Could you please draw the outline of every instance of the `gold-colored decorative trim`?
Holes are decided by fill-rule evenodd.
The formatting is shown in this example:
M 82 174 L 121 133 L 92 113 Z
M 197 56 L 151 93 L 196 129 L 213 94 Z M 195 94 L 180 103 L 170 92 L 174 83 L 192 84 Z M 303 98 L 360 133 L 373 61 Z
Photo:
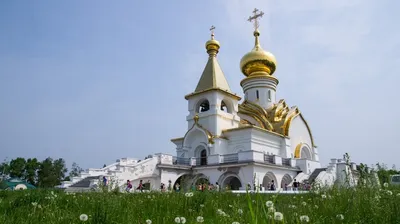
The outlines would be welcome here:
M 242 126 L 249 126 L 249 124 L 283 136 L 289 136 L 289 130 L 292 120 L 298 116 L 302 118 L 310 135 L 312 145 L 313 149 L 315 146 L 314 141 L 311 130 L 308 124 L 297 107 L 289 108 L 285 101 L 282 99 L 277 103 L 272 106 L 266 109 L 255 103 L 245 100 L 239 107 L 238 113 L 251 117 L 257 123 L 252 124 L 247 120 L 241 121 Z
M 240 97 L 237 95 L 225 90 L 218 88 L 210 88 L 208 89 L 207 89 L 197 92 L 192 93 L 185 96 L 185 99 L 188 100 L 190 98 L 206 92 L 215 91 L 216 91 L 226 94 L 235 99 L 239 101 L 240 99 L 241 101 L 241 97 Z
M 299 111 L 299 113 L 295 115 L 288 119 L 287 124 L 287 128 L 285 128 L 285 135 L 289 135 L 289 127 L 292 120 L 298 116 L 302 119 L 305 124 L 308 131 L 310 135 L 312 147 L 314 148 L 316 147 L 314 141 L 313 135 L 312 134 L 311 129 L 308 124 L 306 120 L 305 120 L 303 116 Z
M 263 128 L 274 132 L 274 128 L 268 119 L 268 113 L 260 106 L 259 105 L 249 101 L 245 100 L 242 104 L 239 105 L 239 113 L 241 113 L 251 117 L 258 122 L 258 124 Z
M 301 147 L 303 143 L 300 143 L 296 146 L 294 154 L 294 158 L 300 158 L 301 154 Z
M 184 137 L 179 137 L 181 138 L 176 138 L 169 140 L 172 142 L 177 141 L 184 140 Z
M 208 143 L 213 144 L 214 144 L 214 140 L 213 140 L 215 136 L 211 135 L 213 134 L 201 125 L 198 123 L 199 119 L 199 116 L 196 114 L 193 119 L 194 119 L 194 123 L 192 127 L 187 131 L 183 138 L 184 139 L 185 139 L 189 132 L 196 126 L 201 129 L 206 133 L 208 141 Z M 183 147 L 183 143 L 182 141 L 182 145 Z
M 252 123 L 247 120 L 243 119 L 241 119 L 240 122 L 240 124 L 245 125 L 254 125 Z

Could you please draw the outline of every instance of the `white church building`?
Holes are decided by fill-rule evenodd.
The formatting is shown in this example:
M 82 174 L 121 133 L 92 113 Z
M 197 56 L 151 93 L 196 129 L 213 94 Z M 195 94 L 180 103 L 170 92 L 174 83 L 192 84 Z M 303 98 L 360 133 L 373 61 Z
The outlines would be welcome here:
M 244 96 L 233 93 L 217 60 L 217 56 L 220 49 L 220 43 L 214 39 L 214 32 L 205 44 L 208 55 L 208 61 L 194 91 L 184 97 L 188 101 L 187 131 L 177 138 L 171 140 L 176 148 L 176 155 L 171 155 L 160 153 L 141 161 L 134 159 L 124 158 L 101 169 L 90 169 L 62 185 L 68 191 L 82 191 L 87 190 L 98 183 L 104 176 L 117 182 L 116 186 L 123 187 L 127 180 L 131 181 L 135 189 L 141 179 L 148 189 L 159 190 L 161 184 L 181 184 L 183 179 L 191 185 L 196 183 L 200 180 L 205 180 L 212 184 L 218 183 L 222 189 L 228 188 L 234 190 L 245 189 L 248 184 L 267 188 L 273 180 L 277 189 L 283 188 L 286 184 L 291 186 L 294 179 L 300 182 L 306 181 L 310 183 L 318 182 L 323 185 L 332 185 L 336 182 L 344 182 L 343 171 L 351 174 L 356 172 L 356 165 L 347 163 L 340 159 L 332 159 L 328 167 L 322 169 L 319 159 L 319 151 L 314 141 L 311 129 L 304 116 L 296 106 L 289 107 L 283 99 L 277 100 L 276 96 L 279 81 L 275 74 L 277 65 L 275 57 L 261 48 L 257 19 L 260 15 L 257 10 L 251 20 L 256 20 L 254 35 L 255 41 L 254 48 L 242 57 L 239 65 L 244 76 L 240 84 L 243 89 Z

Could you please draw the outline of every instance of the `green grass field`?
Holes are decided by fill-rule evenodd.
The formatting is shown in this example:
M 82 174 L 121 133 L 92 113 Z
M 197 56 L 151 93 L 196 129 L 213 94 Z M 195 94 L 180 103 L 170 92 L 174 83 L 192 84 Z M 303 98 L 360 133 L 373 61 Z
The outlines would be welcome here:
M 67 224 L 76 223 L 116 224 L 163 223 L 169 224 L 178 223 L 207 223 L 211 224 L 222 223 L 236 224 L 257 223 L 261 224 L 268 223 L 307 223 L 356 223 L 391 224 L 400 223 L 400 189 L 380 189 L 361 188 L 356 190 L 331 190 L 324 192 L 292 195 L 284 194 L 240 194 L 208 192 L 195 192 L 191 194 L 177 193 L 138 193 L 134 194 L 114 193 L 87 193 L 68 195 L 64 193 L 41 190 L 21 191 L 12 192 L 6 191 L 0 191 L 0 223 L 16 223 L 20 224 L 29 223 L 63 223 Z M 86 215 L 88 216 L 86 221 L 81 221 Z

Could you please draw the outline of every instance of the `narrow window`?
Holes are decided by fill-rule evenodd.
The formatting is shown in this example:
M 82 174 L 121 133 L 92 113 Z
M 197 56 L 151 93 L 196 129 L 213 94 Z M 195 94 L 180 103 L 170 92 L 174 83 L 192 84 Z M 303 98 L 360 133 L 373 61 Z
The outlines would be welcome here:
M 271 90 L 268 90 L 268 101 L 271 101 Z
M 246 101 L 248 98 L 248 93 L 246 91 L 245 96 Z
M 259 99 L 259 92 L 260 91 L 256 90 L 256 98 Z

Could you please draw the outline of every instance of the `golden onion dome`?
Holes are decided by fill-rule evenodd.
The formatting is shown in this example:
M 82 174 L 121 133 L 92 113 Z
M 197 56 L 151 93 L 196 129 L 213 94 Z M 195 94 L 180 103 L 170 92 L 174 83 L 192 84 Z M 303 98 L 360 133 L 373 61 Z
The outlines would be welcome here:
M 205 45 L 206 49 L 207 49 L 207 53 L 211 56 L 212 55 L 216 55 L 218 53 L 220 46 L 220 45 L 219 41 L 215 40 L 214 37 L 214 33 L 212 33 L 211 36 L 211 40 L 208 40 Z
M 268 73 L 266 74 L 271 75 L 275 72 L 277 63 L 275 57 L 272 53 L 265 51 L 261 48 L 259 41 L 259 36 L 260 34 L 258 30 L 254 30 L 255 42 L 255 46 L 250 52 L 243 56 L 240 62 L 240 65 L 242 73 L 246 76 L 251 76 L 252 73 Z

